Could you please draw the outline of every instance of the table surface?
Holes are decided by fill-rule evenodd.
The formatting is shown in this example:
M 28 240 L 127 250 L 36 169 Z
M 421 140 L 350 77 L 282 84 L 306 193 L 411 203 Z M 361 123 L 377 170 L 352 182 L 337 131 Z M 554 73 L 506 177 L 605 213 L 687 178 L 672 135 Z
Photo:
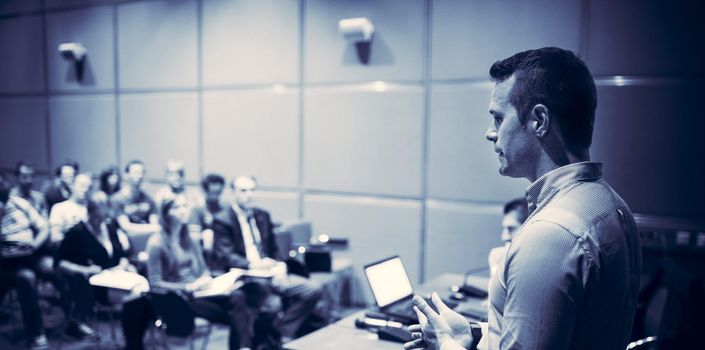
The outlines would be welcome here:
M 389 349 L 399 350 L 403 348 L 401 343 L 379 340 L 376 333 L 365 329 L 355 328 L 355 320 L 364 315 L 365 310 L 360 310 L 332 324 L 286 344 L 284 348 L 292 350 L 305 350 L 310 349 L 333 350 L 374 349 L 384 350 Z M 432 279 L 420 285 L 414 293 L 425 296 L 435 291 L 442 297 L 448 295 L 450 286 L 461 284 L 464 275 L 447 273 Z M 489 278 L 482 276 L 469 276 L 467 282 L 469 284 L 486 288 Z M 468 299 L 467 304 L 480 304 L 483 300 L 477 299 Z

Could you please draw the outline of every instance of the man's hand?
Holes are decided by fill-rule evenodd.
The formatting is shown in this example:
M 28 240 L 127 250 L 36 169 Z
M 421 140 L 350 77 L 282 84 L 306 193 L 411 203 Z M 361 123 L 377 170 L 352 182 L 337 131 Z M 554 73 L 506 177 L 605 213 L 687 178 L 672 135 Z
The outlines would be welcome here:
M 469 322 L 461 315 L 453 311 L 446 305 L 442 301 L 437 293 L 433 293 L 431 298 L 434 305 L 438 311 L 438 314 L 428 305 L 424 299 L 417 296 L 414 297 L 414 309 L 419 319 L 420 324 L 410 326 L 409 330 L 412 334 L 413 340 L 404 345 L 405 349 L 423 349 L 427 348 L 436 349 L 440 349 L 442 343 L 447 342 L 453 343 L 459 347 L 465 348 L 471 345 L 473 340 Z

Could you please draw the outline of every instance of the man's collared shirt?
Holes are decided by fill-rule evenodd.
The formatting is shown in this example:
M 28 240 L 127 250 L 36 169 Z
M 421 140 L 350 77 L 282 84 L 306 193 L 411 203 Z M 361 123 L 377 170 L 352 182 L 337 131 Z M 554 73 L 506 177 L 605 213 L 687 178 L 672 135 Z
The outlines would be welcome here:
M 505 258 L 491 278 L 488 345 L 490 349 L 608 349 L 623 350 L 629 339 L 637 298 L 641 260 L 640 246 L 635 221 L 627 205 L 602 178 L 602 163 L 584 162 L 564 166 L 545 174 L 527 189 L 530 216 L 519 230 L 508 248 Z
M 260 254 L 259 245 L 261 241 L 261 236 L 254 220 L 251 216 L 249 216 L 241 209 L 236 205 L 232 205 L 232 207 L 237 216 L 238 221 L 241 229 L 243 241 L 245 248 L 246 257 L 249 262 L 257 262 L 262 260 L 262 254 Z

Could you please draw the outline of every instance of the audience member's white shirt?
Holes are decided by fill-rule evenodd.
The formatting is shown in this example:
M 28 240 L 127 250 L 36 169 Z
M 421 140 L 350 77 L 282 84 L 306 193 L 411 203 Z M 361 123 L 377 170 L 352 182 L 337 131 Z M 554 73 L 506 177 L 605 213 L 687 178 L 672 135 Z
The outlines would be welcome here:
M 52 207 L 49 219 L 49 223 L 51 235 L 51 242 L 60 242 L 63 238 L 66 232 L 81 221 L 87 220 L 87 210 L 85 205 L 79 204 L 70 199 L 56 204 Z M 59 227 L 60 231 L 55 230 L 54 227 Z

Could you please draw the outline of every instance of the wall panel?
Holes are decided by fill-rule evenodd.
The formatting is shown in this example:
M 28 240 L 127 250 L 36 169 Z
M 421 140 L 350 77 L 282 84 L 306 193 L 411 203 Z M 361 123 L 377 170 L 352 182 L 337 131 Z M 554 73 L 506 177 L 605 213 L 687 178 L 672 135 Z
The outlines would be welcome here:
M 94 95 L 90 96 L 74 96 L 52 97 L 49 101 L 51 141 L 52 169 L 67 159 L 72 159 L 78 161 L 82 171 L 89 171 L 96 175 L 106 166 L 117 164 L 117 143 L 115 129 L 115 100 L 113 95 Z

